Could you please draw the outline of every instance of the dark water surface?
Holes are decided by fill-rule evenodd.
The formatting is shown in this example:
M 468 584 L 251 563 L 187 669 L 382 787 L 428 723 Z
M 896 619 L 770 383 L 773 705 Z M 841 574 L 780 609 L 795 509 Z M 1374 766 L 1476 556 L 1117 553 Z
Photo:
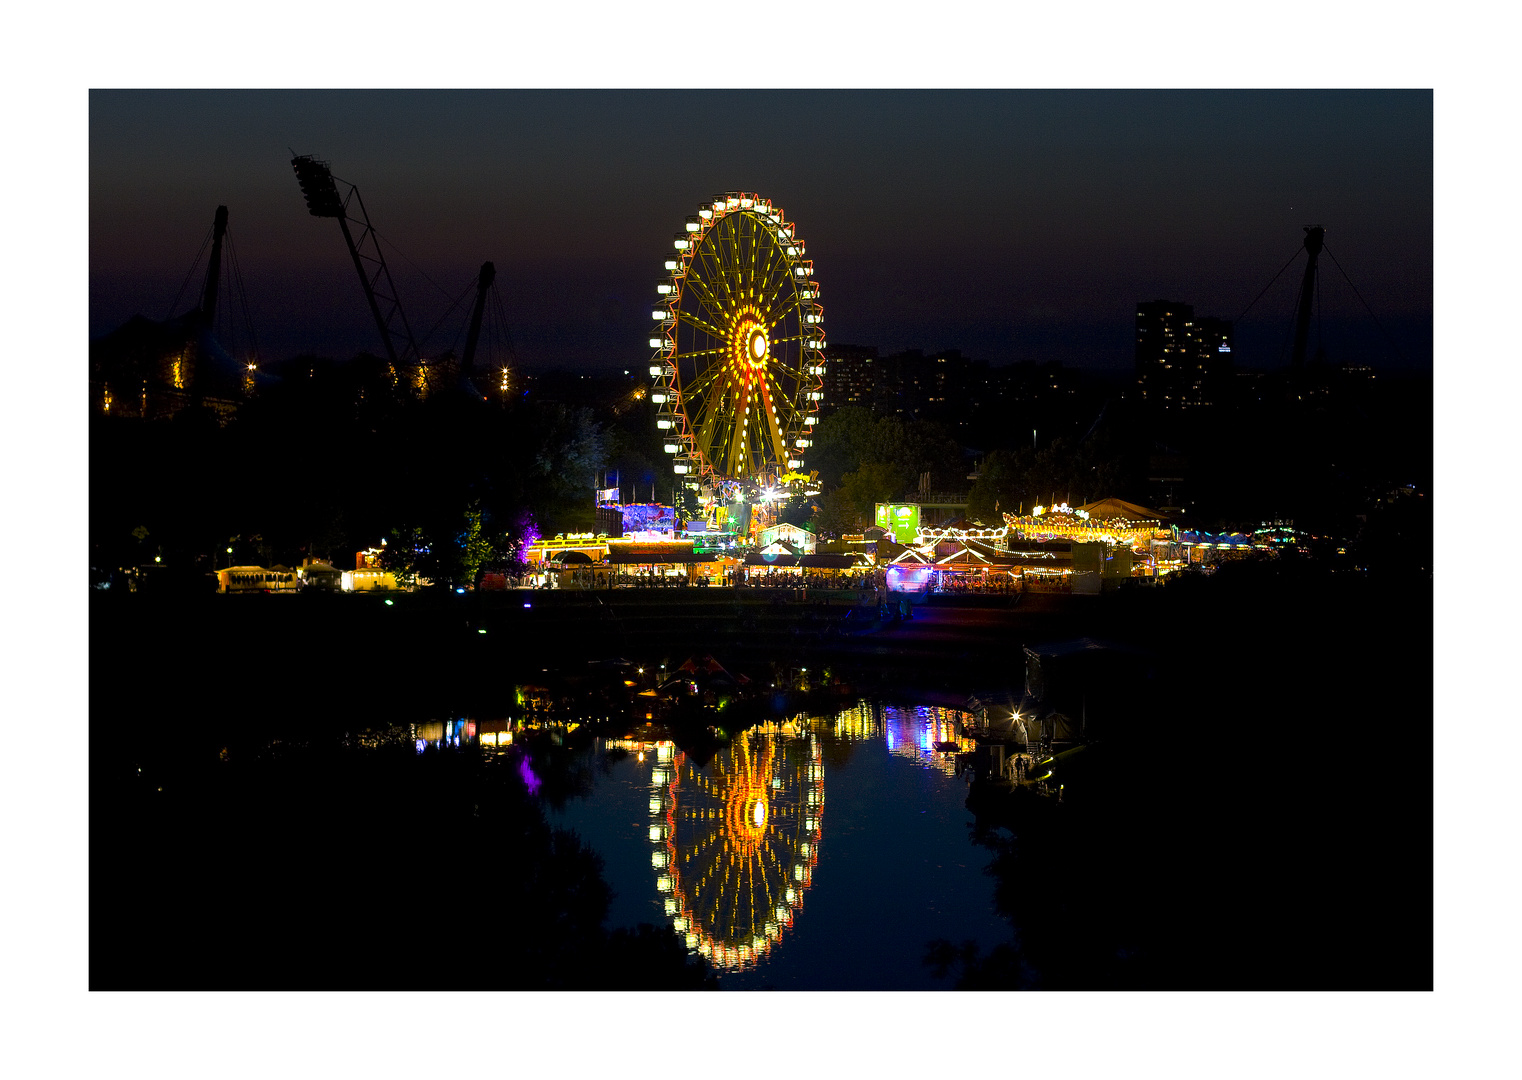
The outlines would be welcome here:
M 971 843 L 966 784 L 934 743 L 955 741 L 953 710 L 865 705 L 831 716 L 768 725 L 744 733 L 702 765 L 668 743 L 600 739 L 589 753 L 603 759 L 592 794 L 548 814 L 554 824 L 572 829 L 605 860 L 605 877 L 616 892 L 609 924 L 670 923 L 715 966 L 726 989 L 926 989 L 946 986 L 922 962 L 931 939 L 975 940 L 986 949 L 1011 937 L 1010 925 L 994 912 L 988 850 Z

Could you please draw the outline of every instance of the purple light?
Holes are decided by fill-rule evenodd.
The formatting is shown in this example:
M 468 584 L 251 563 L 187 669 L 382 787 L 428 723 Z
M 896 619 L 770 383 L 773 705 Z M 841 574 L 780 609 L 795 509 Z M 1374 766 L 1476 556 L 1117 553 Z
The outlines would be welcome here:
M 533 770 L 528 757 L 524 756 L 519 762 L 518 771 L 529 794 L 536 795 L 542 783 Z
M 531 602 L 525 601 L 523 604 L 523 608 L 527 609 L 532 607 Z
M 516 523 L 520 536 L 521 551 L 526 549 L 542 539 L 542 534 L 531 514 L 525 512 Z

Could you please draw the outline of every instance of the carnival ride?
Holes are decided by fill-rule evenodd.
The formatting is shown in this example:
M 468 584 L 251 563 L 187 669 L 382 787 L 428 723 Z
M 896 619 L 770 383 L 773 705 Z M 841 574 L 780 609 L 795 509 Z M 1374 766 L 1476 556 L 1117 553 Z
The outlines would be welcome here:
M 817 737 L 761 728 L 752 730 L 716 755 L 706 768 L 699 766 L 669 744 L 659 746 L 651 775 L 652 861 L 667 916 L 690 947 L 726 971 L 746 969 L 760 961 L 792 926 L 817 863 L 824 798 L 821 746 Z
M 676 477 L 708 507 L 807 489 L 809 478 L 803 471 L 822 396 L 825 362 L 820 288 L 795 227 L 771 201 L 751 192 L 728 192 L 702 205 L 676 237 L 657 292 L 650 372 L 658 425 Z

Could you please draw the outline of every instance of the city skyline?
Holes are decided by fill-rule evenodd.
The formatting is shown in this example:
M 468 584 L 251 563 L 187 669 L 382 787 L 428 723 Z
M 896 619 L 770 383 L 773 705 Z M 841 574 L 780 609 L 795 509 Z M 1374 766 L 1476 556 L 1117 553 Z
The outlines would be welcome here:
M 388 241 L 401 298 L 420 337 L 486 259 L 494 261 L 518 360 L 527 367 L 609 368 L 645 360 L 644 337 L 663 252 L 686 216 L 717 190 L 763 192 L 796 222 L 818 269 L 830 341 L 929 351 L 952 349 L 995 365 L 1032 360 L 1122 372 L 1134 365 L 1134 305 L 1156 298 L 1191 304 L 1201 316 L 1238 319 L 1237 363 L 1258 368 L 1282 367 L 1297 269 L 1287 270 L 1261 300 L 1253 300 L 1300 244 L 1302 225 L 1320 224 L 1358 293 L 1324 260 L 1321 329 L 1330 361 L 1430 371 L 1432 350 L 1432 96 L 1430 92 L 986 92 L 982 91 L 712 92 L 170 92 L 91 92 L 90 337 L 102 336 L 136 313 L 164 318 L 218 204 L 227 204 L 263 357 L 278 360 L 304 351 L 341 358 L 380 346 L 337 229 L 307 215 L 289 166 L 290 151 L 319 156 L 363 193 L 372 221 Z M 450 322 L 424 348 L 447 348 Z

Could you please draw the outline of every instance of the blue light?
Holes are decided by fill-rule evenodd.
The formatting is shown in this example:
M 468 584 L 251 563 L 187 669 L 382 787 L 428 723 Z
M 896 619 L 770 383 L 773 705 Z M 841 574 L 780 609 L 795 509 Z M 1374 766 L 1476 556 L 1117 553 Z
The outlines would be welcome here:
M 531 608 L 531 603 L 526 601 L 522 604 L 525 609 Z
M 418 754 L 422 754 L 426 748 L 427 744 L 425 740 L 420 738 L 415 740 L 416 750 Z
M 466 590 L 462 587 L 457 587 L 455 591 L 458 594 L 463 594 Z

